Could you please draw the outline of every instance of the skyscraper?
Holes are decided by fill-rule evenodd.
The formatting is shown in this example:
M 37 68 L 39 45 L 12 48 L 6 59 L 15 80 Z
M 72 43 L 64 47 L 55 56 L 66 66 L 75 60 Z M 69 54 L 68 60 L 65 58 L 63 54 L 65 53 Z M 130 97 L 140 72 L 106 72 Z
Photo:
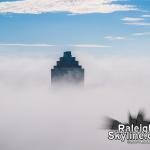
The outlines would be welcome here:
M 80 64 L 79 66 L 79 62 L 75 60 L 77 59 L 74 57 L 72 57 L 71 52 L 72 51 L 68 51 L 64 52 L 64 53 L 63 57 L 60 57 L 59 61 L 57 61 L 56 67 L 55 65 L 53 69 L 51 69 L 51 80 L 52 86 L 55 85 L 65 84 L 70 85 L 83 85 L 84 81 L 84 70 Z

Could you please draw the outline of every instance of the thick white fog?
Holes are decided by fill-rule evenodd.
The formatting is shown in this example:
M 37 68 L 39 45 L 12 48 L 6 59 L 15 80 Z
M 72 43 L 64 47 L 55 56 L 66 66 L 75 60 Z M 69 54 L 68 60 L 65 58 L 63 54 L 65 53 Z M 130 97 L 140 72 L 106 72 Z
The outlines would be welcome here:
M 141 108 L 146 111 L 147 118 L 150 118 L 150 59 L 145 57 L 139 57 L 107 56 L 105 57 L 95 56 L 85 53 L 75 53 L 75 55 L 85 69 L 85 84 L 84 88 L 79 88 L 51 89 L 50 82 L 50 70 L 57 60 L 53 58 L 43 57 L 14 57 L 8 56 L 0 57 L 0 150 L 79 150 L 122 149 L 149 149 L 149 145 L 129 145 L 125 143 L 108 141 L 107 136 L 107 131 L 100 129 L 104 123 L 104 117 L 108 116 L 119 120 L 123 122 L 127 121 L 127 116 L 129 111 L 135 116 Z

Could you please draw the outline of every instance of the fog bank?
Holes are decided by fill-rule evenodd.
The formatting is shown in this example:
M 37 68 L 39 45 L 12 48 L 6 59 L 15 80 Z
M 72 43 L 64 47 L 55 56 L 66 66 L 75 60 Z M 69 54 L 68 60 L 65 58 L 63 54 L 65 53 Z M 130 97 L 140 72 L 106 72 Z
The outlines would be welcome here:
M 87 150 L 112 149 L 148 149 L 149 145 L 129 145 L 125 143 L 121 143 L 116 141 L 112 142 L 107 140 L 107 131 L 100 129 L 104 122 L 103 117 L 108 116 L 124 122 L 127 121 L 128 110 L 134 115 L 138 114 L 139 109 L 146 109 L 147 118 L 150 117 L 150 112 L 149 108 L 150 100 L 149 101 L 150 96 L 149 92 L 150 86 L 150 59 L 145 57 L 129 57 L 109 56 L 105 57 L 93 56 L 83 52 L 84 53 L 75 53 L 75 54 L 85 70 L 85 84 L 84 88 L 74 88 L 52 89 L 50 83 L 50 70 L 56 62 L 55 58 L 39 57 L 25 57 L 21 58 L 17 57 L 0 57 L 0 128 L 0 149 L 5 150 Z

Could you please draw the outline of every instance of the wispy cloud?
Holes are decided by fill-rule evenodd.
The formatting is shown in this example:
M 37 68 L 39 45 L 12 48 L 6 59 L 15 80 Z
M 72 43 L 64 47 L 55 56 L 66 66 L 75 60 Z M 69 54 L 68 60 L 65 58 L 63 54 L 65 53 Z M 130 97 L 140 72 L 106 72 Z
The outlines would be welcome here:
M 4 43 L 0 43 L 0 46 L 14 46 L 27 47 L 51 47 L 56 45 L 44 44 L 20 44 L 6 43 L 2 44 Z
M 115 41 L 116 40 L 133 40 L 134 38 L 132 37 L 134 37 L 138 36 L 136 37 L 141 36 L 149 36 L 150 34 L 149 30 L 148 32 L 141 32 L 133 33 L 130 35 L 126 37 L 124 36 L 105 36 L 104 39 Z
M 123 21 L 132 22 L 139 21 L 143 21 L 145 19 L 143 18 L 136 18 L 130 17 L 126 17 L 122 19 Z
M 75 14 L 96 13 L 110 13 L 118 11 L 124 11 L 137 10 L 137 8 L 135 6 L 131 5 L 116 4 L 118 3 L 116 2 L 120 0 L 24 0 L 20 1 L 4 2 L 0 2 L 0 13 L 18 13 L 37 14 L 51 12 L 67 12 Z M 115 2 L 115 3 L 112 2 L 116 1 Z
M 138 26 L 150 26 L 150 22 L 148 22 L 144 19 L 146 18 L 142 18 L 138 17 L 140 18 L 128 17 L 126 17 L 120 20 L 124 21 L 124 24 Z
M 128 22 L 124 24 L 130 25 L 141 26 L 150 26 L 150 23 L 148 22 Z
M 92 44 L 77 44 L 73 45 L 69 45 L 73 47 L 84 48 L 108 48 L 112 47 L 108 45 L 104 45 Z
M 125 40 L 126 38 L 127 37 L 119 36 L 106 36 L 103 38 L 110 40 Z
M 146 18 L 150 18 L 150 15 L 142 15 L 142 17 Z
M 11 46 L 18 47 L 58 47 L 56 46 L 61 47 L 59 46 L 64 47 L 73 47 L 88 48 L 107 48 L 112 47 L 107 45 L 92 44 L 72 44 L 60 45 L 46 44 L 29 44 L 15 43 L 0 43 L 0 46 L 8 46 L 13 47 Z
M 145 36 L 150 35 L 150 32 L 143 32 L 139 33 L 134 33 L 133 36 Z

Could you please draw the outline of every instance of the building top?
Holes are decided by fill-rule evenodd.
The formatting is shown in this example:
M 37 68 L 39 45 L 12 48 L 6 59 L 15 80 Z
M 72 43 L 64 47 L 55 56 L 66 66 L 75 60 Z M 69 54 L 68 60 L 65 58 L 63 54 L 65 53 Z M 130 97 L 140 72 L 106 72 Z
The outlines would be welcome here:
M 57 61 L 56 67 L 55 65 L 53 69 L 51 69 L 51 81 L 52 85 L 59 85 L 61 83 L 69 85 L 83 85 L 84 81 L 84 69 L 80 66 L 78 61 L 77 61 L 75 57 L 72 57 L 71 52 L 72 51 L 66 51 L 65 53 L 64 51 L 63 57 L 60 57 L 59 61 Z
M 72 57 L 71 52 L 72 51 L 66 51 L 65 53 L 64 51 L 64 56 L 65 58 Z
M 82 66 L 79 65 L 79 62 L 74 58 L 76 57 L 72 57 L 71 51 L 68 51 L 64 52 L 63 57 L 60 57 L 59 61 L 57 61 L 57 65 L 53 67 L 55 68 L 53 69 L 62 68 L 78 68 L 82 69 Z

